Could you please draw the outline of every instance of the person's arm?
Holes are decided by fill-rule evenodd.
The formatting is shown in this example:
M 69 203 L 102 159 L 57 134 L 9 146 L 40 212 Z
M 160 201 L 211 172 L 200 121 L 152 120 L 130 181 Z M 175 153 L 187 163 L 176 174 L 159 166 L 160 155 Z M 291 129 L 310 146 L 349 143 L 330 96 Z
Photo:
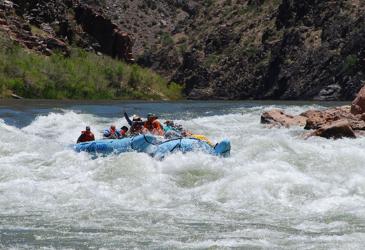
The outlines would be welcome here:
M 131 120 L 126 112 L 124 112 L 124 116 L 130 126 L 134 125 L 133 124 L 133 121 Z
M 93 141 L 95 140 L 95 137 L 93 133 L 91 133 L 92 142 Z
M 77 142 L 78 143 L 80 143 L 82 139 L 82 138 L 86 135 L 82 134 L 78 137 Z

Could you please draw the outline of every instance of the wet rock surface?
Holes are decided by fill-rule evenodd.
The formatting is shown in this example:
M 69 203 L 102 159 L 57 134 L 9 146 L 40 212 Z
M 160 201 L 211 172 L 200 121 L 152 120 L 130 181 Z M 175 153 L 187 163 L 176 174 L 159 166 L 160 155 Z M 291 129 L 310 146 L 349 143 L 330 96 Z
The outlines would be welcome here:
M 344 137 L 351 138 L 356 138 L 356 137 L 355 133 L 351 127 L 349 122 L 346 120 L 339 120 L 333 122 L 318 129 L 313 133 L 314 136 L 318 136 L 323 137 L 329 139 L 331 138 L 335 139 L 339 139 Z
M 261 123 L 271 126 L 282 126 L 286 127 L 295 126 L 301 126 L 307 130 L 315 130 L 308 136 L 319 136 L 327 138 L 332 138 L 336 139 L 345 137 L 354 138 L 357 136 L 363 136 L 365 128 L 365 110 L 361 112 L 362 108 L 357 108 L 355 113 L 354 110 L 354 104 L 361 106 L 362 102 L 359 102 L 359 98 L 363 96 L 365 87 L 363 87 L 360 91 L 356 99 L 354 100 L 352 105 L 344 106 L 321 110 L 309 110 L 296 116 L 285 114 L 284 111 L 275 109 L 264 112 L 261 116 Z
M 261 123 L 264 124 L 270 124 L 276 126 L 282 126 L 286 127 L 295 126 L 304 126 L 306 123 L 307 119 L 306 117 L 301 115 L 295 116 L 285 114 L 283 110 L 275 109 L 263 113 L 261 116 Z

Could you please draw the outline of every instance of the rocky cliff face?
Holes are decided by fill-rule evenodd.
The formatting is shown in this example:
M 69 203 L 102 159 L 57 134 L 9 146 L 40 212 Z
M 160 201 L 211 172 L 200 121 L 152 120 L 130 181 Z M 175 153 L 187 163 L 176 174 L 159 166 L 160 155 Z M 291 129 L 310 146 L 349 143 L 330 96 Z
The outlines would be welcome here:
M 66 56 L 69 52 L 69 47 L 73 44 L 82 48 L 105 54 L 128 61 L 133 61 L 132 52 L 133 41 L 128 33 L 124 32 L 106 16 L 102 10 L 88 5 L 77 0 L 64 0 L 60 1 L 52 0 L 34 0 L 28 1 L 14 0 L 0 2 L 0 28 L 4 31 L 14 40 L 30 49 L 38 51 L 44 54 L 48 55 L 56 51 L 62 51 Z
M 243 99 L 252 98 L 256 99 L 351 100 L 357 92 L 365 79 L 365 2 L 352 0 L 326 1 L 309 0 L 255 1 L 236 0 L 216 1 L 212 0 L 203 2 L 193 15 L 178 24 L 172 34 L 174 43 L 144 55 L 141 62 L 169 75 L 172 80 L 186 84 L 186 95 L 194 99 Z M 169 65 L 178 65 L 171 70 L 159 62 L 170 61 L 173 54 L 177 55 Z M 175 38 L 184 37 L 184 42 Z
M 105 0 L 65 0 L 59 1 L 33 0 L 29 1 L 13 0 L 17 17 L 27 23 L 22 29 L 30 31 L 30 35 L 42 40 L 30 42 L 33 48 L 43 43 L 43 51 L 51 50 L 55 43 L 67 55 L 67 49 L 62 49 L 65 45 L 72 44 L 132 62 L 132 51 L 137 58 L 138 63 L 161 73 L 171 80 L 184 84 L 187 97 L 193 99 L 253 99 L 352 100 L 365 79 L 365 2 L 358 0 L 323 1 L 319 0 L 164 0 L 158 1 L 148 0 L 127 0 L 123 1 Z M 8 14 L 3 15 L 1 23 L 13 25 Z M 44 32 L 57 40 L 50 42 L 44 41 Z M 41 32 L 34 30 L 33 26 L 37 27 Z M 19 41 L 27 41 L 20 36 Z

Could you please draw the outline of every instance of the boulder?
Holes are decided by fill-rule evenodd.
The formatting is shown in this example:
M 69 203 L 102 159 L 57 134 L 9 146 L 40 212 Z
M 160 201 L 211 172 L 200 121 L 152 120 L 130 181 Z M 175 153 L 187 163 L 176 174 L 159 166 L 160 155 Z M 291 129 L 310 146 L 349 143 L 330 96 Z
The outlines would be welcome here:
M 12 1 L 4 0 L 5 1 L 1 1 L 0 4 L 6 8 L 12 9 L 14 7 L 14 3 Z
M 330 138 L 337 139 L 345 137 L 350 138 L 356 138 L 355 132 L 352 129 L 349 122 L 346 120 L 339 120 L 323 126 L 315 131 L 312 135 L 317 136 L 323 137 L 328 139 Z
M 323 126 L 331 124 L 335 121 L 342 120 L 347 120 L 353 130 L 365 130 L 365 119 L 364 121 L 365 116 L 357 115 L 353 115 L 350 111 L 350 106 L 342 106 L 338 107 L 324 110 L 309 110 L 299 115 L 307 117 L 306 123 L 304 129 L 318 129 Z
M 304 127 L 304 129 L 308 129 L 306 130 L 313 129 L 317 129 L 319 128 L 326 123 L 329 119 L 329 117 L 325 117 L 327 116 L 322 112 L 324 111 L 316 110 L 309 110 L 301 114 L 302 116 L 307 117 L 306 123 Z
M 355 138 L 358 136 L 363 136 L 365 133 L 365 113 L 362 115 L 353 115 L 350 111 L 350 106 L 342 106 L 323 110 L 309 110 L 300 114 L 301 115 L 295 116 L 285 114 L 283 110 L 275 109 L 264 112 L 261 116 L 261 124 L 269 124 L 273 126 L 280 126 L 289 127 L 294 125 L 301 126 L 305 125 L 305 129 L 315 130 L 314 132 L 310 132 L 302 136 L 305 138 L 312 136 L 320 136 L 320 137 L 337 139 L 345 137 L 350 138 Z
M 365 121 L 363 120 L 349 120 L 351 128 L 354 130 L 358 130 L 357 131 L 361 130 L 365 130 Z
M 306 123 L 307 118 L 301 115 L 295 116 L 289 115 L 284 113 L 282 110 L 278 109 L 274 109 L 269 111 L 265 112 L 261 115 L 261 123 L 264 124 L 270 124 L 276 126 L 282 126 L 286 127 L 295 126 L 304 126 Z
M 352 103 L 351 108 L 351 113 L 355 115 L 361 114 L 365 113 L 365 86 L 363 86 L 358 93 L 357 96 Z
M 341 91 L 342 89 L 340 85 L 338 84 L 333 84 L 326 86 L 319 92 L 318 96 L 314 98 L 315 100 L 326 101 L 335 101 L 340 99 L 341 95 Z
M 307 121 L 306 124 L 304 128 L 307 129 L 317 129 L 326 124 L 330 124 L 334 121 L 342 119 L 348 119 L 353 120 L 351 119 L 357 120 L 357 118 L 353 116 L 350 112 L 350 106 L 339 106 L 341 107 L 332 108 L 324 110 L 309 110 L 299 115 L 306 117 L 307 117 Z

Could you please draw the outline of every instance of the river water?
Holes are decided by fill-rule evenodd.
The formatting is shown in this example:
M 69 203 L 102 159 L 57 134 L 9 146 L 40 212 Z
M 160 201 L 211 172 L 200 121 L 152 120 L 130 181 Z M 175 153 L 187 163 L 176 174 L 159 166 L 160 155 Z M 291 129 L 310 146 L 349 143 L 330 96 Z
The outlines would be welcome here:
M 361 249 L 365 244 L 365 138 L 356 139 L 328 140 L 320 138 L 301 139 L 302 128 L 268 129 L 260 124 L 260 114 L 267 109 L 278 107 L 294 114 L 313 108 L 323 108 L 323 104 L 303 103 L 226 102 L 196 102 L 162 103 L 129 102 L 89 103 L 37 101 L 1 101 L 0 106 L 0 249 L 29 249 L 117 249 L 121 248 L 152 249 L 225 249 L 236 248 L 259 249 Z M 225 138 L 231 139 L 232 150 L 230 158 L 220 158 L 202 153 L 172 154 L 160 162 L 142 153 L 129 153 L 94 159 L 86 153 L 76 153 L 70 148 L 86 125 L 90 125 L 96 136 L 100 138 L 100 131 L 112 123 L 119 125 L 127 124 L 122 117 L 123 110 L 144 116 L 149 112 L 157 113 L 161 120 L 173 119 L 195 133 L 204 134 L 215 142 Z

